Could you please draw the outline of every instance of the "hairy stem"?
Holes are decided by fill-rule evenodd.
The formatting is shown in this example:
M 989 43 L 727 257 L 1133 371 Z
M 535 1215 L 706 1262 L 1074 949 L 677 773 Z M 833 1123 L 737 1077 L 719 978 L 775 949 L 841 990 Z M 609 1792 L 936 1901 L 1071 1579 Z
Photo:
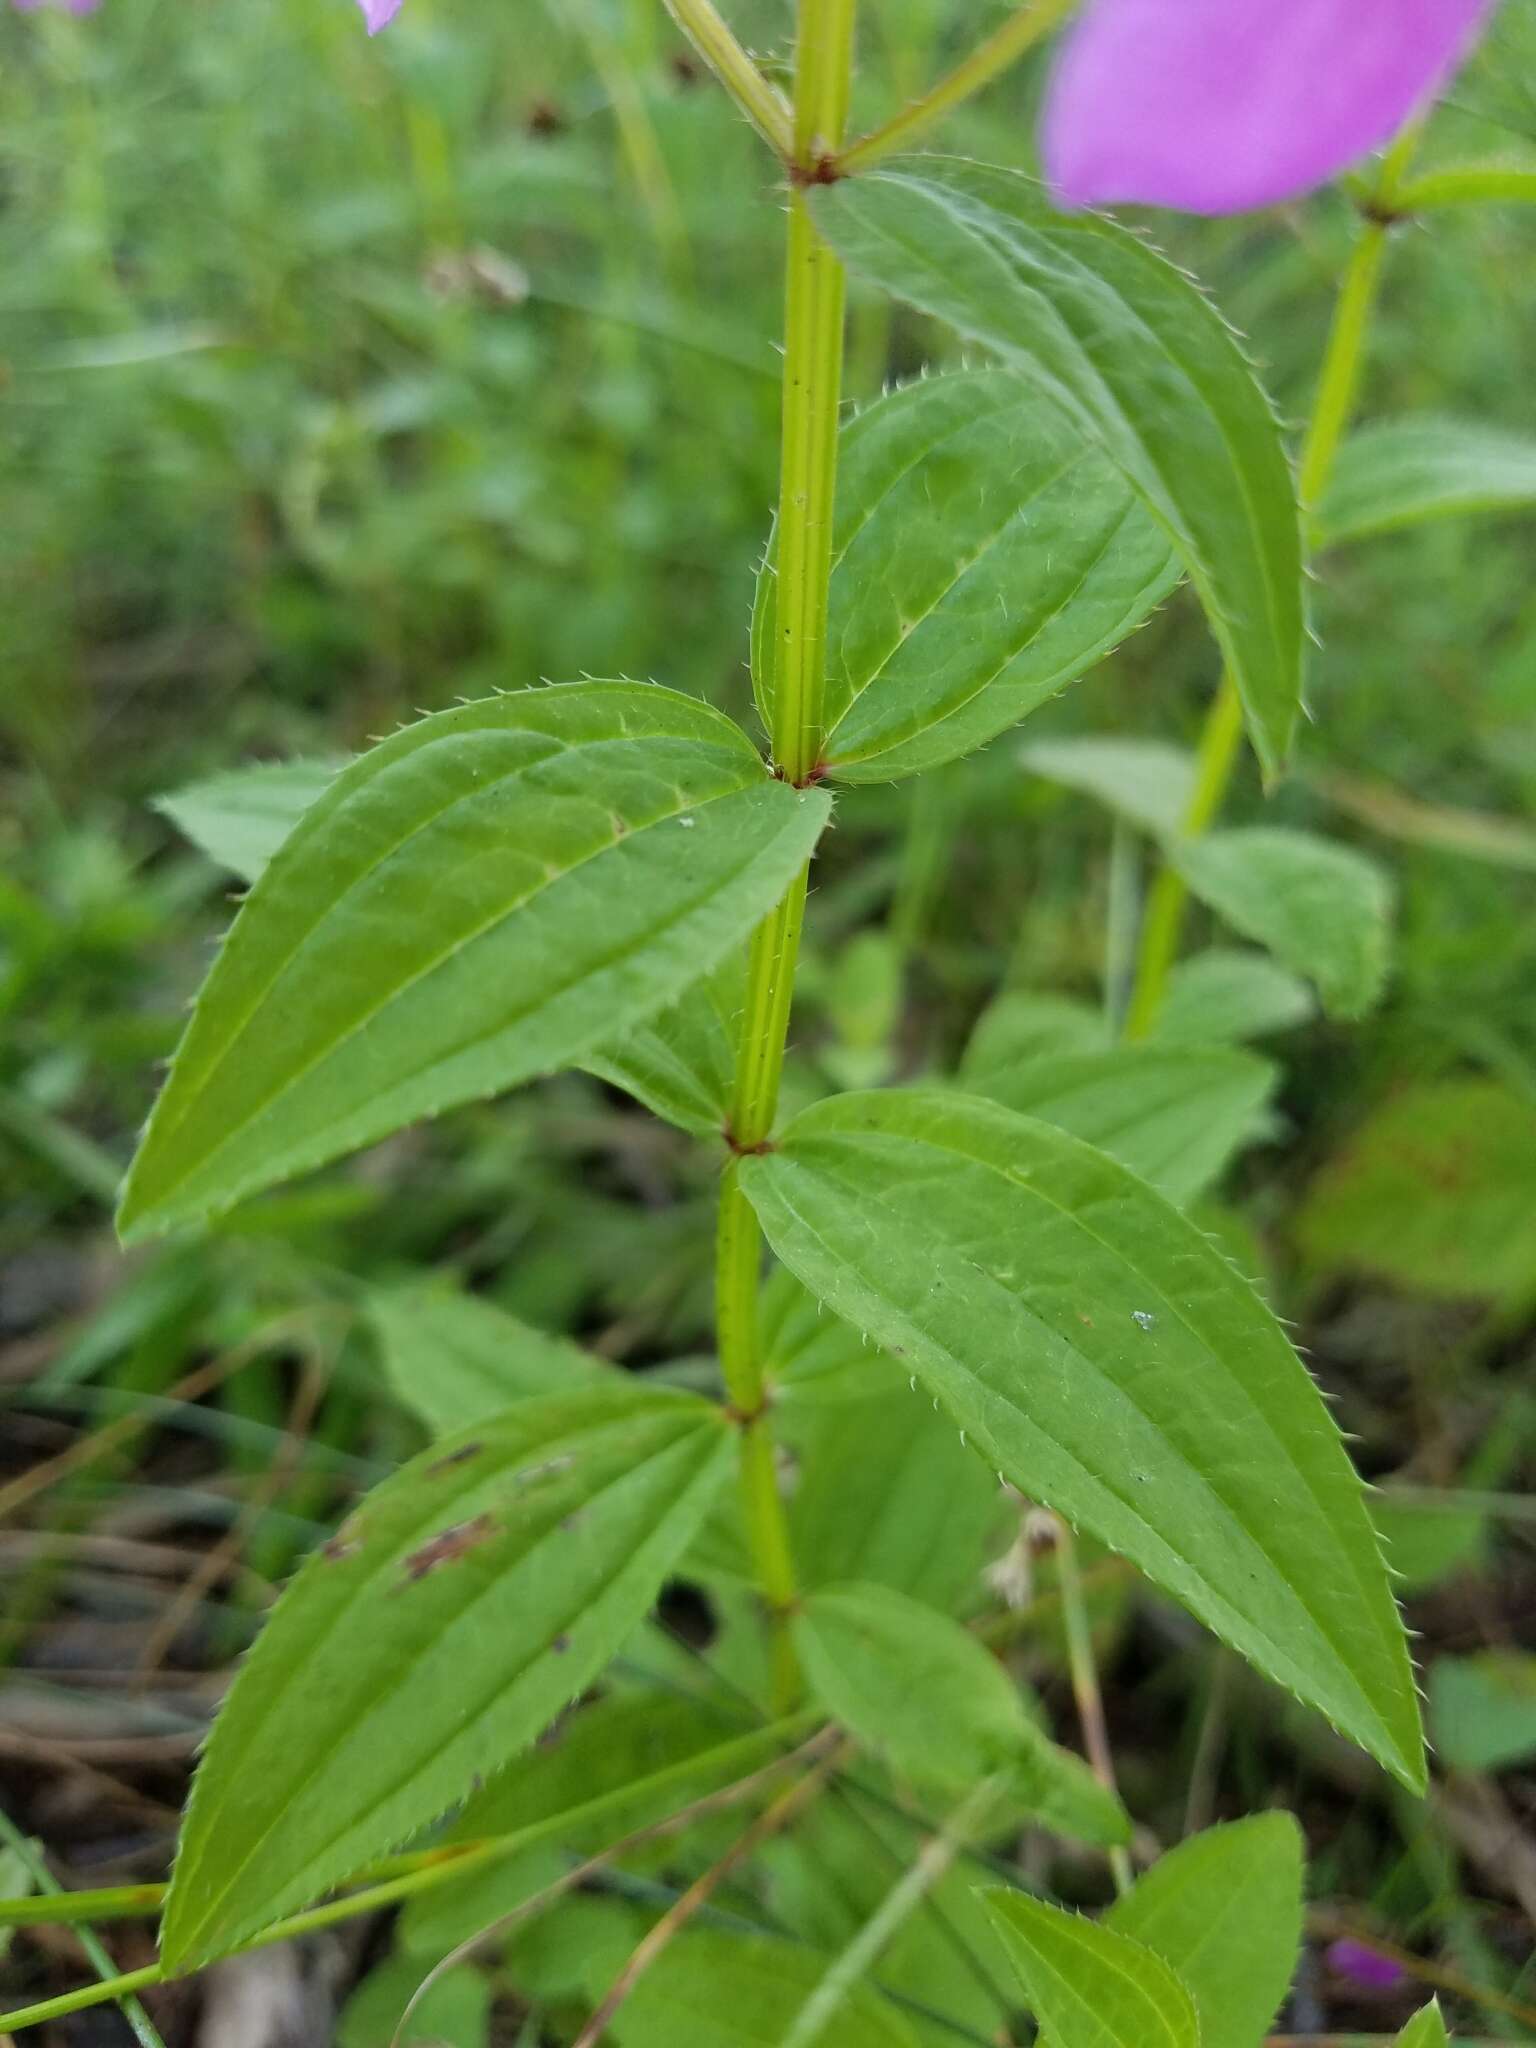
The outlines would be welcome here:
M 787 162 L 793 150 L 793 129 L 789 105 L 775 86 L 764 76 L 710 0 L 665 0 L 668 10 L 691 43 L 743 113 L 778 156 Z
M 1298 485 L 1304 519 L 1310 517 L 1325 490 L 1358 398 L 1372 316 L 1377 303 L 1387 243 L 1408 167 L 1421 131 L 1417 123 L 1405 132 L 1383 160 L 1379 176 L 1362 203 L 1364 222 L 1344 274 L 1333 315 L 1311 419 L 1302 445 Z M 1188 890 L 1177 870 L 1165 858 L 1149 896 L 1125 1033 L 1130 1039 L 1145 1038 L 1159 1014 L 1181 938 Z M 1182 836 L 1195 837 L 1207 829 L 1222 807 L 1240 751 L 1243 715 L 1235 683 L 1225 672 L 1199 741 L 1196 785 L 1181 824 Z
M 824 739 L 824 657 L 845 322 L 844 269 L 815 231 L 801 184 L 842 140 L 851 80 L 855 0 L 800 0 L 793 137 L 800 177 L 791 193 L 787 249 L 780 498 L 777 527 L 777 629 L 773 657 L 772 746 L 779 774 L 801 786 L 817 771 Z M 717 1240 L 716 1333 L 722 1372 L 740 1436 L 740 1494 L 746 1530 L 770 1629 L 773 1696 L 780 1712 L 793 1702 L 799 1683 L 788 1627 L 797 1588 L 784 1506 L 779 1492 L 759 1330 L 758 1301 L 763 1249 L 758 1220 L 740 1191 L 734 1159 L 723 1178 Z M 767 1146 L 774 1126 L 808 883 L 808 865 L 753 937 L 727 1138 L 737 1155 Z
M 1029 0 L 951 72 L 885 123 L 848 147 L 838 159 L 838 168 L 845 176 L 861 172 L 898 149 L 905 147 L 918 133 L 991 84 L 1075 8 L 1078 0 Z

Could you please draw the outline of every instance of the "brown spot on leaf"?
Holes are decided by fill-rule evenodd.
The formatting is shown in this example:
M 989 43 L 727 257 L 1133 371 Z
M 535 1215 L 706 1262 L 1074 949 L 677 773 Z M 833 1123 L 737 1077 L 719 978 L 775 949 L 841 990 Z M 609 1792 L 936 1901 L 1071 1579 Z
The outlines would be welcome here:
M 459 1560 L 490 1538 L 497 1529 L 496 1520 L 488 1513 L 482 1513 L 472 1519 L 443 1529 L 406 1557 L 403 1568 L 406 1582 L 417 1582 L 439 1569 Z
M 357 1552 L 359 1546 L 357 1542 L 346 1538 L 340 1530 L 322 1545 L 322 1556 L 329 1561 L 341 1561 Z
M 562 1633 L 555 1636 L 551 1643 L 551 1650 L 559 1655 L 568 1651 L 570 1647 L 570 1638 L 568 1634 Z
M 435 1476 L 461 1465 L 479 1454 L 484 1447 L 480 1442 L 474 1441 L 459 1447 L 433 1462 L 427 1469 L 427 1476 Z

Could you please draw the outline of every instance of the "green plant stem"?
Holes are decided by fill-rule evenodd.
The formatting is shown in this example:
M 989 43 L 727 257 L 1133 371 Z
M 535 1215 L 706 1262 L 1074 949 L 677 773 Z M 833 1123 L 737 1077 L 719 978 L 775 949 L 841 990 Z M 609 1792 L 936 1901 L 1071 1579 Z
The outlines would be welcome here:
M 1327 484 L 1358 399 L 1371 320 L 1377 304 L 1388 238 L 1404 189 L 1403 181 L 1422 129 L 1415 123 L 1399 137 L 1362 202 L 1364 221 L 1345 271 L 1330 327 L 1313 410 L 1302 447 L 1298 483 L 1303 519 L 1309 519 Z M 1187 903 L 1187 887 L 1174 864 L 1165 857 L 1149 894 L 1125 1034 L 1132 1040 L 1146 1037 L 1159 1014 L 1179 946 Z M 1207 830 L 1223 805 L 1239 754 L 1243 720 L 1241 703 L 1231 673 L 1224 672 L 1198 745 L 1196 785 L 1180 827 L 1182 837 L 1194 837 Z
M 1104 1714 L 1075 1540 L 1069 1526 L 1057 1517 L 1056 1556 L 1071 1680 L 1090 1767 L 1107 1792 L 1118 1796 L 1114 1764 Z M 1124 1895 L 1131 1887 L 1133 1876 L 1128 1851 L 1112 1846 L 1107 1855 L 1118 1894 Z
M 938 1832 L 930 1836 L 916 1858 L 857 1933 L 831 1963 L 798 2012 L 781 2048 L 808 2048 L 824 2040 L 851 1989 L 868 1975 L 887 1946 L 933 1890 L 978 1828 L 998 1795 L 1001 1780 L 989 1776 L 976 1784 Z
M 783 95 L 766 79 L 710 0 L 664 0 L 670 14 L 742 112 L 779 157 L 788 162 L 793 152 L 793 126 L 790 108 Z
M 819 764 L 824 739 L 823 674 L 845 324 L 845 279 L 841 264 L 817 234 L 799 184 L 791 191 L 787 240 L 780 497 L 777 526 L 777 622 L 774 652 L 772 742 L 778 773 L 803 787 Z M 763 1247 L 757 1218 L 741 1193 L 734 1159 L 722 1180 L 716 1259 L 717 1338 L 721 1369 L 740 1439 L 739 1489 L 745 1526 L 769 1626 L 772 1691 L 776 1711 L 785 1712 L 797 1694 L 799 1679 L 789 1632 L 796 1582 L 785 1510 L 777 1482 L 771 1416 L 760 1342 L 758 1306 Z M 767 1146 L 775 1121 L 808 884 L 808 864 L 752 939 L 727 1138 L 737 1155 Z M 855 0 L 800 0 L 794 124 L 795 162 L 812 168 L 841 142 L 851 84 Z
M 1491 163 L 1479 165 L 1450 166 L 1421 176 L 1400 187 L 1396 197 L 1396 206 L 1403 214 L 1414 215 L 1447 207 L 1500 203 L 1536 204 L 1536 169 L 1524 165 Z
M 858 174 L 905 145 L 922 130 L 991 84 L 1072 10 L 1078 0 L 1030 0 L 943 79 L 885 123 L 848 147 L 837 159 L 842 175 Z
M 772 745 L 776 768 L 790 782 L 802 786 L 816 769 L 824 737 L 824 656 L 845 314 L 845 273 L 839 260 L 817 234 L 802 190 L 791 193 L 789 212 L 780 498 L 776 536 L 776 634 Z
M 797 1593 L 786 1512 L 779 1491 L 771 1417 L 759 1343 L 759 1294 L 763 1244 L 756 1217 L 738 1185 L 738 1163 L 732 1159 L 722 1181 L 717 1238 L 716 1310 L 719 1357 L 731 1408 L 739 1430 L 739 1488 L 741 1508 L 757 1585 L 768 1612 L 771 1692 L 780 1707 L 792 1701 L 799 1685 L 788 1625 Z
M 1133 989 L 1126 1016 L 1125 1036 L 1132 1041 L 1145 1039 L 1155 1022 L 1165 996 L 1168 978 L 1178 951 L 1187 899 L 1187 887 L 1178 869 L 1165 858 L 1149 893 L 1141 931 Z M 1195 837 L 1207 829 L 1221 807 L 1239 752 L 1243 726 L 1242 704 L 1229 674 L 1224 675 L 1199 741 L 1194 788 L 1180 824 L 1183 837 Z
M 56 1904 L 62 1889 L 44 1858 L 4 1811 L 0 1809 L 0 1835 L 30 1872 L 43 1894 L 41 1904 Z M 137 1998 L 130 1991 L 117 1994 L 122 2013 L 141 2048 L 166 2048 L 161 2035 Z M 76 1937 L 97 1974 L 103 1988 L 115 1981 L 115 1965 L 89 1923 L 78 1919 L 74 1922 Z
M 271 1946 L 401 1902 L 620 1810 L 634 1789 L 626 1786 L 505 1836 L 392 1858 L 383 1868 L 397 1871 L 383 1880 L 279 1921 L 229 1953 L 244 1953 Z M 125 1999 L 140 1990 L 171 1979 L 176 1974 L 154 1964 L 0 2016 L 0 2037 L 103 2003 Z M 710 1754 L 718 1768 L 739 1763 L 757 1766 L 765 1743 L 783 1746 L 779 1766 L 793 1759 L 793 1746 L 815 1727 L 820 1716 L 810 1709 L 719 1746 Z M 622 1840 L 630 1845 L 674 1825 L 706 1804 L 724 1803 L 758 1781 L 762 1769 L 754 1768 L 739 1784 L 687 1804 L 676 1813 Z M 698 1768 L 698 1758 L 688 1758 L 655 1774 L 647 1781 L 653 1790 L 673 1781 L 681 1787 Z

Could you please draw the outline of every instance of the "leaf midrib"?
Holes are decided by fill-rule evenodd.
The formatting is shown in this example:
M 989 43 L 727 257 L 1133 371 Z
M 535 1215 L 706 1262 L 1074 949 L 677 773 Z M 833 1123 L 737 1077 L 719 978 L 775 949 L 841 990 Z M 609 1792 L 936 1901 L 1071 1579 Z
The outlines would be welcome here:
M 512 901 L 500 903 L 495 912 L 416 967 L 283 1078 L 278 1087 L 225 1127 L 217 1143 L 203 1153 L 175 1179 L 164 1185 L 152 1208 L 163 1207 L 167 1199 L 195 1177 L 203 1175 L 237 1137 L 271 1111 L 282 1099 L 412 988 L 555 886 L 631 838 L 709 805 L 739 795 L 757 785 L 754 776 L 704 799 L 680 800 L 676 807 L 657 814 L 642 826 L 607 838 L 554 875 L 549 875 Z M 172 1135 L 184 1122 L 210 1078 L 228 1059 L 302 948 L 310 944 L 328 917 L 337 912 L 363 879 L 361 875 L 328 906 L 325 914 L 286 955 L 212 1063 L 205 1068 L 203 1081 L 183 1106 L 181 1116 L 169 1127 Z M 580 980 L 605 970 L 616 960 L 639 949 L 631 943 L 607 953 L 541 995 L 537 1003 L 491 1029 L 479 1032 L 425 1065 L 412 1068 L 391 1084 L 391 1090 L 407 1084 L 446 1059 L 459 1058 L 476 1044 L 556 1001 Z M 653 934 L 685 920 L 703 902 L 743 874 L 764 849 L 746 855 L 725 877 L 716 876 L 710 889 L 690 897 L 682 907 L 647 930 Z M 521 765 L 469 792 L 460 792 L 427 823 L 436 823 L 458 803 L 474 800 L 559 756 L 547 754 L 535 763 Z M 416 834 L 413 829 L 384 858 L 390 858 Z M 586 745 L 635 744 L 609 738 Z
M 976 1267 L 977 1271 L 1044 1330 L 1067 1344 L 1092 1372 L 1125 1398 L 1131 1407 L 1178 1458 L 1180 1466 L 1233 1522 L 1264 1559 L 1276 1578 L 1292 1595 L 1334 1653 L 1369 1718 L 1388 1740 L 1395 1753 L 1399 1747 L 1397 1739 L 1365 1692 L 1348 1659 L 1341 1653 L 1333 1632 L 1322 1624 L 1307 1597 L 1277 1565 L 1267 1545 L 1245 1521 L 1241 1513 L 1198 1468 L 1190 1463 L 1185 1453 L 1172 1445 L 1162 1425 L 1143 1409 L 1129 1386 L 1110 1380 L 1094 1360 L 1077 1351 L 1070 1338 L 1056 1331 L 1009 1290 Z M 1248 1630 L 1269 1647 L 1274 1675 L 1297 1670 L 1294 1660 L 1261 1624 L 1252 1617 L 1233 1607 L 1229 1597 L 1216 1591 L 1196 1561 L 1184 1555 L 1169 1539 L 1147 1522 L 1132 1496 L 1121 1491 L 1107 1475 L 1091 1471 L 1053 1434 L 1042 1430 L 1040 1434 L 1048 1434 L 1057 1451 L 1069 1460 L 1085 1479 L 1118 1500 L 1122 1507 L 1158 1547 L 1172 1551 L 1187 1569 L 1195 1572 L 1210 1596 L 1215 1598 Z M 1235 1380 L 1218 1353 L 1184 1321 L 1176 1305 L 1167 1299 L 1159 1283 L 1148 1283 L 1157 1297 L 1184 1326 L 1205 1353 L 1214 1358 L 1286 1458 L 1287 1466 L 1299 1475 L 1327 1525 L 1332 1519 L 1308 1478 L 1290 1454 L 1289 1448 L 1240 1382 Z M 933 1149 L 942 1152 L 948 1150 L 958 1157 L 996 1173 L 1023 1192 L 1042 1200 L 1083 1229 L 1088 1229 L 1074 1213 L 1046 1197 L 1032 1184 L 1004 1171 L 957 1148 L 934 1145 Z M 821 1233 L 785 1194 L 781 1186 L 780 1197 L 793 1212 L 802 1228 L 822 1246 L 833 1266 L 846 1265 Z M 964 1379 L 979 1387 L 984 1386 L 974 1371 L 931 1331 L 924 1327 L 922 1334 L 949 1358 L 951 1364 Z M 1138 1275 L 1141 1270 L 1095 1232 L 1087 1231 L 1097 1243 Z M 994 1397 L 1023 1416 L 1023 1411 L 996 1390 L 986 1388 Z M 1370 1606 L 1367 1589 L 1361 1585 L 1352 1559 L 1350 1568 L 1364 1596 L 1367 1613 Z M 1291 1689 L 1312 1692 L 1310 1682 L 1298 1689 L 1292 1677 L 1281 1680 Z
M 877 757 L 945 725 L 994 685 L 1009 667 L 1059 620 L 1103 562 L 1138 507 L 1133 497 L 1120 513 L 1076 578 L 1049 611 L 1008 643 L 1006 651 L 994 667 L 962 695 L 941 706 L 936 716 L 929 716 L 922 706 L 902 723 L 856 753 L 829 756 L 832 768 L 860 763 Z M 883 676 L 904 645 L 995 546 L 1042 492 L 1061 480 L 1083 458 L 1075 457 L 1052 476 L 1040 492 L 1032 493 L 974 555 L 933 603 L 894 644 L 865 683 L 861 684 L 829 735 L 827 748 L 831 749 L 839 730 L 856 708 L 866 689 Z M 1103 452 L 1085 448 L 1086 455 Z
M 194 1932 L 204 1930 L 271 1839 L 287 1811 L 333 1760 L 330 1751 L 319 1752 L 296 1780 L 287 1785 L 285 1803 L 273 1807 L 271 1817 L 212 1899 L 210 1907 L 194 1925 Z M 399 1567 L 401 1552 L 430 1525 L 459 1502 L 501 1476 L 517 1461 L 509 1454 L 498 1474 L 481 1473 L 450 1499 L 435 1495 L 425 1512 L 401 1534 L 393 1538 L 391 1547 L 350 1596 L 355 1601 L 374 1594 L 380 1581 Z M 694 1434 L 702 1443 L 707 1416 L 699 1415 L 687 1431 L 679 1431 L 662 1446 L 649 1452 L 642 1463 L 625 1466 L 595 1494 L 588 1496 L 586 1505 L 593 1508 L 633 1481 L 651 1464 L 687 1445 Z M 473 1596 L 454 1609 L 432 1639 L 424 1641 L 398 1670 L 398 1684 L 404 1685 L 435 1651 L 447 1626 L 456 1626 L 484 1600 L 504 1591 L 505 1573 L 481 1586 Z M 404 1771 L 320 1847 L 311 1851 L 308 1861 L 317 1863 L 421 1772 L 419 1766 Z M 592 1449 L 593 1430 L 578 1430 L 563 1437 L 522 1445 L 515 1457 L 525 1457 L 531 1449 L 556 1452 L 558 1446 L 575 1441 Z M 521 1572 L 548 1544 L 559 1527 L 558 1521 L 535 1537 L 529 1547 L 519 1552 L 509 1569 Z M 589 1607 L 597 1605 L 612 1591 L 613 1584 L 634 1561 L 634 1551 L 619 1556 Z M 517 1682 L 546 1651 L 541 1644 L 509 1680 L 504 1674 L 494 1690 L 501 1693 Z M 601 1436 L 653 1418 L 638 1410 L 636 1415 L 615 1419 L 599 1427 Z M 367 1723 L 390 1706 L 389 1698 L 382 1698 L 347 1732 L 352 1740 Z M 273 1706 L 289 1694 L 298 1667 L 292 1667 L 287 1682 L 274 1689 Z M 467 1727 L 484 1718 L 489 1707 L 482 1705 L 471 1719 L 455 1731 L 454 1740 L 462 1739 Z M 228 1789 L 212 1811 L 215 1821 L 228 1803 Z M 701 1477 L 707 1461 L 693 1477 Z

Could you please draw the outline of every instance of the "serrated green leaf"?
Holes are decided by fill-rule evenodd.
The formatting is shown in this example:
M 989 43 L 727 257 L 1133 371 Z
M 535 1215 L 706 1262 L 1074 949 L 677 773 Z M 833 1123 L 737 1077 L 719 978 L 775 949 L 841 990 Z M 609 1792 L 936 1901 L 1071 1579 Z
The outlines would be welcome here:
M 557 1863 L 590 1855 L 761 1768 L 816 1725 L 809 1712 L 790 1721 L 754 1727 L 712 1702 L 649 1690 L 608 1696 L 569 1715 L 550 1737 L 516 1759 L 466 1802 L 443 1842 L 464 1843 L 495 1837 L 524 1836 L 537 1844 L 515 1868 L 538 1873 L 555 1850 Z M 441 1955 L 514 1904 L 508 1864 L 496 1862 L 410 1900 L 401 1919 L 401 1940 L 419 1953 Z
M 890 1374 L 881 1372 L 878 1359 L 861 1337 L 838 1317 L 828 1314 L 786 1268 L 775 1266 L 761 1292 L 760 1337 L 765 1378 L 775 1398 L 796 1405 L 868 1400 L 887 1386 Z
M 340 758 L 260 763 L 225 772 L 153 799 L 155 807 L 211 860 L 253 884 L 311 806 L 331 784 L 347 762 Z
M 1490 1078 L 1461 1077 L 1409 1087 L 1391 1098 L 1354 1131 L 1313 1181 L 1296 1219 L 1296 1240 L 1309 1259 L 1325 1270 L 1356 1270 L 1383 1276 L 1421 1294 L 1447 1298 L 1485 1297 L 1519 1302 L 1536 1294 L 1536 1109 L 1526 1097 Z
M 1417 2013 L 1407 2024 L 1397 2038 L 1397 2048 L 1449 2048 L 1449 2038 L 1437 1998 Z
M 772 1939 L 691 1928 L 659 1952 L 616 2013 L 607 2032 L 625 2048 L 779 2048 L 800 2009 L 822 1980 L 828 1958 L 811 1948 Z M 855 1986 L 830 2019 L 827 2037 L 841 2048 L 917 2048 L 911 2025 L 891 2002 L 865 1986 Z
M 535 1395 L 574 1391 L 605 1379 L 617 1382 L 617 1371 L 575 1345 L 540 1332 L 486 1301 L 434 1285 L 409 1285 L 370 1293 L 365 1310 L 377 1336 L 384 1373 L 400 1398 L 437 1435 L 454 1432 L 504 1411 L 516 1401 Z
M 1020 762 L 1031 772 L 1088 795 L 1156 838 L 1172 838 L 1180 832 L 1194 793 L 1195 760 L 1186 750 L 1158 741 L 1085 736 L 1030 743 L 1020 750 Z
M 1011 1517 L 1004 1497 L 950 1418 L 911 1390 L 909 1365 L 866 1352 L 868 1394 L 861 1400 L 782 1410 L 784 1441 L 797 1457 L 798 1477 L 789 1512 L 794 1551 L 806 1585 L 853 1579 L 884 1584 L 944 1610 L 976 1603 L 985 1562 L 996 1552 Z
M 320 1552 L 311 1557 L 273 1611 L 217 1718 L 194 1786 L 162 1929 L 163 1959 L 177 1973 L 204 1963 L 316 1896 L 442 1814 L 473 1782 L 514 1758 L 597 1674 L 638 1623 L 705 1516 L 731 1464 L 731 1436 L 717 1408 L 689 1396 L 639 1388 L 605 1388 L 532 1398 L 423 1454 L 373 1492 Z
M 725 1118 L 734 1072 L 736 1020 L 740 1012 L 743 962 L 730 955 L 716 970 L 697 981 L 678 1001 L 587 1057 L 581 1064 L 592 1074 L 632 1094 L 655 1114 L 697 1135 L 716 1136 Z M 304 814 L 346 764 L 342 759 L 264 763 L 224 774 L 155 800 L 155 806 L 214 860 L 253 883 Z
M 1217 1046 L 1194 1048 L 1120 1046 L 1105 1051 L 1040 1058 L 1007 1072 L 994 1071 L 980 1093 L 1019 1112 L 1055 1124 L 1107 1152 L 1182 1208 L 1211 1185 L 1252 1132 L 1277 1079 L 1274 1067 L 1250 1054 Z
M 594 1076 L 628 1092 L 659 1117 L 697 1136 L 718 1138 L 727 1121 L 736 1065 L 738 1025 L 744 998 L 744 955 L 734 954 L 688 989 L 680 1000 L 583 1058 L 582 1066 Z
M 1351 436 L 1343 445 L 1317 515 L 1319 544 L 1330 545 L 1447 518 L 1479 513 L 1513 511 L 1536 505 L 1536 438 L 1484 423 L 1432 418 L 1411 418 L 1373 425 Z
M 1016 1892 L 994 1887 L 983 1894 L 1042 2032 L 1056 2048 L 1201 2048 L 1201 2036 L 1191 1995 L 1164 1961 L 1140 1943 L 1103 1925 Z
M 1000 1795 L 1049 1826 L 1096 1843 L 1124 1843 L 1130 1839 L 1130 1820 L 1114 1794 L 1101 1787 L 1084 1760 L 1055 1745 L 1027 1714 L 1019 1688 L 977 1639 L 949 1617 L 888 1587 L 855 1583 L 820 1587 L 806 1598 L 794 1624 L 794 1637 L 808 1685 L 830 1714 L 904 1777 L 952 1789 L 1000 1775 Z
M 305 815 L 248 897 L 206 984 L 127 1181 L 119 1224 L 129 1239 L 203 1218 L 279 1181 L 370 1143 L 409 1122 L 574 1062 L 677 997 L 770 909 L 809 854 L 828 812 L 825 791 L 796 792 L 771 777 L 739 729 L 703 704 L 651 685 L 590 683 L 529 690 L 439 713 L 396 735 L 343 771 Z
M 742 1161 L 741 1182 L 776 1253 L 816 1295 L 925 1381 L 992 1467 L 1129 1558 L 1268 1674 L 1317 1707 L 1416 1789 L 1424 1781 L 1418 1714 L 1404 1637 L 1359 1485 L 1327 1409 L 1274 1317 L 1201 1232 L 1117 1163 L 1062 1131 L 981 1100 L 937 1091 L 905 1090 L 837 1098 L 800 1113 L 772 1153 Z
M 1093 1052 L 1110 1047 L 1111 1033 L 1102 1011 L 1076 999 L 1045 993 L 1006 990 L 981 1013 L 966 1046 L 959 1069 L 960 1082 L 975 1092 L 988 1093 L 993 1079 L 1013 1072 L 1036 1059 Z
M 1204 2048 L 1259 2048 L 1291 1982 L 1301 1944 L 1304 1862 L 1301 1832 L 1289 1813 L 1270 1813 L 1208 1829 L 1165 1854 L 1106 1912 L 1105 1925 L 1151 1949 L 1171 1968 L 1194 1999 Z
M 1392 898 L 1388 880 L 1380 866 L 1356 851 L 1309 834 L 1283 828 L 1255 827 L 1216 831 L 1178 844 L 1171 856 L 1192 892 L 1236 931 L 1261 944 L 1315 984 L 1325 1010 L 1341 1018 L 1359 1017 L 1378 1000 L 1385 979 Z
M 1158 1044 L 1209 1044 L 1265 1036 L 1307 1022 L 1315 1013 L 1314 999 L 1304 981 L 1262 953 L 1213 947 L 1176 963 L 1169 977 L 1164 998 L 1150 1034 Z
M 885 781 L 922 771 L 971 751 L 1015 724 L 1094 664 L 1143 620 L 1179 579 L 1168 541 L 1109 457 L 1035 387 L 997 370 L 948 374 L 892 391 L 852 419 L 841 435 L 827 638 L 826 759 L 841 782 Z M 759 581 L 753 633 L 759 700 L 771 724 L 771 650 L 775 639 L 776 578 L 771 557 Z
M 1116 464 L 1169 536 L 1197 588 L 1238 686 L 1257 751 L 1270 775 L 1284 765 L 1299 708 L 1304 635 L 1301 532 L 1294 482 L 1274 412 L 1232 332 L 1194 284 L 1137 236 L 1098 215 L 1055 213 L 1036 184 L 1020 175 L 955 159 L 921 156 L 810 192 L 817 226 L 852 269 L 993 350 L 1008 368 L 1026 377 Z
M 1431 1666 L 1429 1676 L 1429 1718 L 1432 1740 L 1441 1759 L 1449 1768 L 1492 1772 L 1536 1756 L 1536 1656 L 1512 1650 L 1493 1650 L 1466 1657 L 1441 1656 Z

